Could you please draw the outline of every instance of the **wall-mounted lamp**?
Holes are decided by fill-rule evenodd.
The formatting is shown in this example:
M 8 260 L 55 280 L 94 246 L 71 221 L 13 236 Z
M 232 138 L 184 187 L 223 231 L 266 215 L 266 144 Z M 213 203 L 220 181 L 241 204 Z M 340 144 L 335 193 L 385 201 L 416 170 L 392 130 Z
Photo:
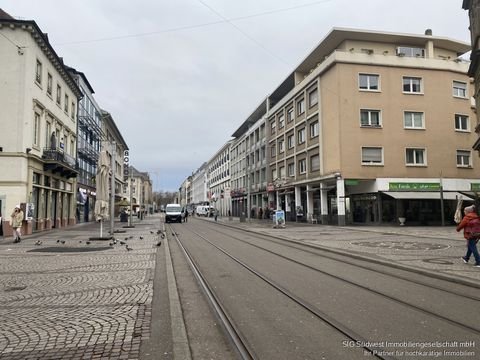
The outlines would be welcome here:
M 26 153 L 29 154 L 30 153 L 32 149 L 30 148 L 26 148 Z

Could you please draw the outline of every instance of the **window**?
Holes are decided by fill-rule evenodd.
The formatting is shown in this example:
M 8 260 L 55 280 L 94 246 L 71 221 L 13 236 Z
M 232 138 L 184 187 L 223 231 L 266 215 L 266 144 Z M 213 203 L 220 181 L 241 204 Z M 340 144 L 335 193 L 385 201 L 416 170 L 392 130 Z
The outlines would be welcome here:
M 455 114 L 455 130 L 460 131 L 469 131 L 469 117 L 465 115 L 457 114 Z
M 68 115 L 69 107 L 69 97 L 66 93 L 64 97 L 64 110 Z
M 40 129 L 40 116 L 39 114 L 35 112 L 34 117 L 34 133 L 33 144 L 38 146 L 39 145 Z
M 53 79 L 51 74 L 49 72 L 47 75 L 47 93 L 50 95 L 52 95 L 53 88 L 52 90 L 53 84 L 52 86 L 53 82 Z
M 318 121 L 314 121 L 314 122 L 310 124 L 309 129 L 310 127 L 310 138 L 313 138 L 318 136 L 318 128 L 319 124 Z
M 320 159 L 318 154 L 310 157 L 310 168 L 312 172 L 315 171 L 319 171 L 320 169 Z
M 305 174 L 306 172 L 306 159 L 303 159 L 298 161 L 299 174 Z
M 289 163 L 287 166 L 288 176 L 290 177 L 294 177 L 295 175 L 295 164 L 293 163 Z
M 362 147 L 362 160 L 361 158 L 362 165 L 382 165 L 383 163 L 383 149 L 380 147 Z
M 285 150 L 284 141 L 282 138 L 278 143 L 279 153 L 283 153 Z
M 298 144 L 302 144 L 305 143 L 305 128 L 301 128 L 303 129 L 298 130 L 298 135 L 297 140 L 298 138 Z
M 42 80 L 42 64 L 37 58 L 36 62 L 36 66 L 35 81 L 39 84 L 41 84 Z
M 75 121 L 76 108 L 75 107 L 75 102 L 72 102 L 71 105 L 71 118 Z
M 457 161 L 457 167 L 471 167 L 470 158 L 471 160 L 471 152 L 466 150 L 457 150 L 456 159 L 457 157 L 456 163 Z
M 310 108 L 318 104 L 318 89 L 316 88 L 312 90 L 311 90 L 308 95 L 309 102 L 309 106 Z
M 378 110 L 361 109 L 360 112 L 361 127 L 381 127 L 380 111 Z
M 403 77 L 403 92 L 406 93 L 422 93 L 422 79 L 417 77 Z
M 59 106 L 61 103 L 61 86 L 57 84 L 56 101 L 56 102 Z
M 273 145 L 271 147 L 271 156 L 272 158 L 276 156 L 276 147 L 277 146 Z
M 406 151 L 406 164 L 412 166 L 421 166 L 426 165 L 425 153 L 425 149 L 417 148 L 407 148 Z
M 398 47 L 397 50 L 397 54 L 398 56 L 417 57 L 423 57 L 425 56 L 425 52 L 424 48 L 408 47 Z
M 287 121 L 290 122 L 294 120 L 294 112 L 293 107 L 289 107 L 291 108 L 287 109 Z
M 404 127 L 410 129 L 423 129 L 424 127 L 424 116 L 423 112 L 411 112 L 407 111 L 405 112 L 404 113 Z
M 359 89 L 362 90 L 378 91 L 379 89 L 379 75 L 369 74 L 359 74 Z
M 271 133 L 272 135 L 276 133 L 276 124 L 275 120 L 271 122 L 270 125 L 271 129 Z
M 297 101 L 297 115 L 300 115 L 304 113 L 305 111 L 305 99 L 302 98 Z
M 279 129 L 283 128 L 285 123 L 285 118 L 283 114 L 280 114 L 278 117 Z
M 276 169 L 273 169 L 272 172 L 272 179 L 273 181 L 277 180 L 277 173 Z
M 294 134 L 290 134 L 289 136 L 288 134 L 287 141 L 287 145 L 288 149 L 289 149 L 293 148 L 295 144 L 294 143 Z
M 467 84 L 463 82 L 455 81 L 453 81 L 453 96 L 456 97 L 466 98 L 467 96 Z
M 285 167 L 283 166 L 279 168 L 279 170 L 280 178 L 283 179 L 285 178 Z

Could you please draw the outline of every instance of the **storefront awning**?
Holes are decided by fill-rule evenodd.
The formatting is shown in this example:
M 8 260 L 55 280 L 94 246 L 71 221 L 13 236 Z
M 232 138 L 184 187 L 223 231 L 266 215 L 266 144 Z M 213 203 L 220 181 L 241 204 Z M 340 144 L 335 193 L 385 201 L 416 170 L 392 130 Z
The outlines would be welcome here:
M 383 193 L 392 197 L 396 199 L 433 199 L 440 200 L 440 192 L 383 192 Z M 471 198 L 465 195 L 458 192 L 443 192 L 443 200 L 455 200 L 461 197 L 465 200 L 472 200 Z

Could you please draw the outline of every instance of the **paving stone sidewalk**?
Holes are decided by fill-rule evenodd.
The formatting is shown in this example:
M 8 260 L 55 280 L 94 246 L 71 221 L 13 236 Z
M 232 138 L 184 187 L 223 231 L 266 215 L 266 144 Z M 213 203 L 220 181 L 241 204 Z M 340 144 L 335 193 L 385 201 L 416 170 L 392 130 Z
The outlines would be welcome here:
M 125 233 L 115 233 L 116 245 L 111 241 L 89 241 L 90 237 L 99 237 L 99 225 L 95 223 L 77 225 L 71 228 L 45 232 L 24 237 L 21 243 L 15 245 L 11 239 L 0 239 L 0 359 L 139 359 L 140 343 L 150 335 L 156 244 L 159 237 L 155 231 L 160 228 L 160 216 L 156 214 L 134 224 L 136 228 L 124 229 Z M 123 223 L 116 223 L 115 229 L 122 229 Z M 126 250 L 126 244 L 134 250 Z

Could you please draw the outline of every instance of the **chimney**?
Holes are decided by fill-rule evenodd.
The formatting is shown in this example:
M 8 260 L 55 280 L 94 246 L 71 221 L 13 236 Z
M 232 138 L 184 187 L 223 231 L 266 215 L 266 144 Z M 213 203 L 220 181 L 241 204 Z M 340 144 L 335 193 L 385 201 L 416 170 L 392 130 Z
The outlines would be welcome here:
M 432 29 L 426 29 L 425 31 L 425 35 L 430 36 L 432 36 L 433 32 L 432 34 Z

